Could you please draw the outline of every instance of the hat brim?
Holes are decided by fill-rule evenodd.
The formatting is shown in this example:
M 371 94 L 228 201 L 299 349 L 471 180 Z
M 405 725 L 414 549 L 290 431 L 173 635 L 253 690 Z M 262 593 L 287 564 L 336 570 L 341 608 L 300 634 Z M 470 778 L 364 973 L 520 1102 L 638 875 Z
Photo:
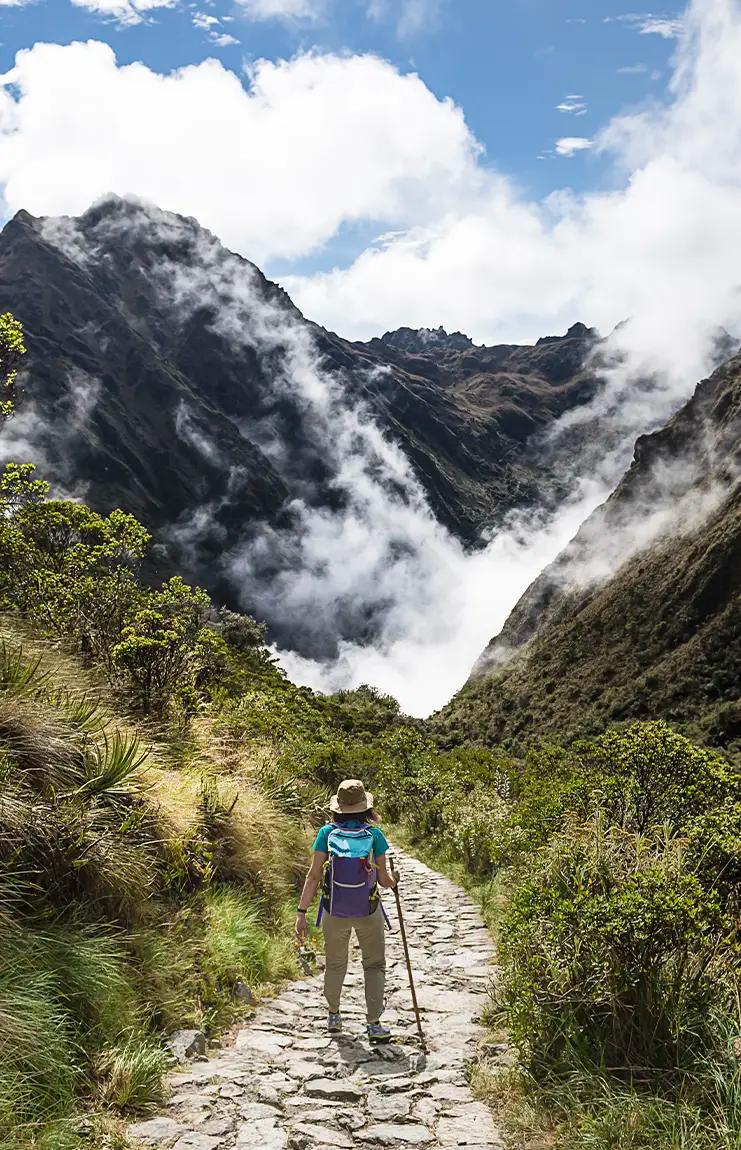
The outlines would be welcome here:
M 374 807 L 374 798 L 373 794 L 369 792 L 365 792 L 365 798 L 363 802 L 350 805 L 345 804 L 341 805 L 337 795 L 335 794 L 330 801 L 330 810 L 332 813 L 345 814 L 357 814 L 364 813 Z

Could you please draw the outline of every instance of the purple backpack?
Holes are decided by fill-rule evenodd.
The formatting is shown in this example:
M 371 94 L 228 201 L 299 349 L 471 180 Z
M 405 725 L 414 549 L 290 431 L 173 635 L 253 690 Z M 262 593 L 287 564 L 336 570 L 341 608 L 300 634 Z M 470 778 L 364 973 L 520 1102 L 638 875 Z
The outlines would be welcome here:
M 325 910 L 332 916 L 342 918 L 366 916 L 372 913 L 378 904 L 376 874 L 376 868 L 373 861 L 373 836 L 370 828 L 366 826 L 355 828 L 334 824 L 329 834 L 327 846 L 329 856 L 325 871 L 323 895 L 317 920 L 318 925 Z

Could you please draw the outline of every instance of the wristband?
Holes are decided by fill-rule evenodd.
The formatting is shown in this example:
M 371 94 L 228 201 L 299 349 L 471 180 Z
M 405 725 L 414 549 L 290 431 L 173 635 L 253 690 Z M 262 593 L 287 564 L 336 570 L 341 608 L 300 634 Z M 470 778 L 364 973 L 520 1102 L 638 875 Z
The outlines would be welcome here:
M 309 912 L 299 907 L 297 910 L 297 914 L 301 915 L 305 915 Z

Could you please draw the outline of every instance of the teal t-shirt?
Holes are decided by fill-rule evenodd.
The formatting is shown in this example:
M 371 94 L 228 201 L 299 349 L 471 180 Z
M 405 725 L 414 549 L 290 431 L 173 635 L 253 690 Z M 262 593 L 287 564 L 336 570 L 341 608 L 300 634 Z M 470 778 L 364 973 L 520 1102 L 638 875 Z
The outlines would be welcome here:
M 381 829 L 376 824 L 368 824 L 373 838 L 373 854 L 376 859 L 387 853 L 389 846 L 387 839 Z M 319 830 L 313 845 L 313 850 L 328 853 L 328 838 L 330 833 L 334 828 L 334 824 L 327 824 Z M 351 829 L 356 829 L 366 824 L 359 820 L 354 820 L 343 825 Z

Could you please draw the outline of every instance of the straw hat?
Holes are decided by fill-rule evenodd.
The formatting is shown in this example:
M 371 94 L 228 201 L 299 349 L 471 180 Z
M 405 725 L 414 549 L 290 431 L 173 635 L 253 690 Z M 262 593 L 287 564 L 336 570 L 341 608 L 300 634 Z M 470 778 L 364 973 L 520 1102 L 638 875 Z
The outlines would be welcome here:
M 362 782 L 356 779 L 348 779 L 340 783 L 337 793 L 330 801 L 330 809 L 333 813 L 348 814 L 363 813 L 373 808 L 374 798 L 372 794 L 366 791 Z

